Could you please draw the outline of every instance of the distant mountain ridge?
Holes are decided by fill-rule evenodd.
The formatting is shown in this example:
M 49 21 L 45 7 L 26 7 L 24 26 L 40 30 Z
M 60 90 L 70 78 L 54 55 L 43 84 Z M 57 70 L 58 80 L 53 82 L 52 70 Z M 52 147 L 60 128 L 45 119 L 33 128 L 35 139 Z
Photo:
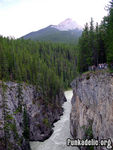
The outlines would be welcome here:
M 37 31 L 29 33 L 28 34 L 23 36 L 22 38 L 24 39 L 28 39 L 41 41 L 49 41 L 56 42 L 71 43 L 77 43 L 78 40 L 81 35 L 82 31 L 82 29 L 76 22 L 69 18 L 65 20 L 64 21 L 57 25 L 50 25 L 47 27 Z

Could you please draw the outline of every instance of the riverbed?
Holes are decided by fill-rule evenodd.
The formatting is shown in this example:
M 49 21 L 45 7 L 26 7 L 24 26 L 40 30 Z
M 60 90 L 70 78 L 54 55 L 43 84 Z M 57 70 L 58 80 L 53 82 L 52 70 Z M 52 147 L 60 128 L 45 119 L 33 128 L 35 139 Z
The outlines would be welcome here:
M 31 149 L 34 150 L 80 150 L 76 147 L 67 146 L 66 143 L 66 139 L 68 138 L 72 138 L 70 134 L 70 118 L 71 104 L 71 100 L 73 93 L 70 89 L 70 91 L 66 91 L 65 94 L 67 100 L 68 101 L 63 104 L 64 112 L 60 119 L 60 120 L 55 123 L 54 122 L 54 127 L 53 129 L 54 131 L 50 138 L 46 140 L 43 142 L 30 142 Z

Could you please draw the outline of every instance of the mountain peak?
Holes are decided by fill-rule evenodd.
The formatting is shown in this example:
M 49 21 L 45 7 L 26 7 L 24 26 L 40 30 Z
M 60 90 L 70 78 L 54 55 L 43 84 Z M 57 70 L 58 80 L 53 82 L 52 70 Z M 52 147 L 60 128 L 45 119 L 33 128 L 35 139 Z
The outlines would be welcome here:
M 70 18 L 65 19 L 63 22 L 62 22 L 57 25 L 50 26 L 57 29 L 61 31 L 66 31 L 70 30 L 79 29 L 81 30 L 81 27 L 74 21 Z
M 73 44 L 77 43 L 78 39 L 81 35 L 82 31 L 79 27 L 79 26 L 76 22 L 69 18 L 65 20 L 64 21 L 57 25 L 50 25 L 45 28 L 42 29 L 35 32 L 28 33 L 28 34 L 23 36 L 22 38 L 27 39 L 35 40 L 44 41 L 59 42 L 66 43 L 75 43 Z M 65 31 L 67 32 L 62 32 Z
M 64 22 L 65 21 L 66 22 L 70 22 L 74 21 L 70 18 L 68 18 L 63 21 Z

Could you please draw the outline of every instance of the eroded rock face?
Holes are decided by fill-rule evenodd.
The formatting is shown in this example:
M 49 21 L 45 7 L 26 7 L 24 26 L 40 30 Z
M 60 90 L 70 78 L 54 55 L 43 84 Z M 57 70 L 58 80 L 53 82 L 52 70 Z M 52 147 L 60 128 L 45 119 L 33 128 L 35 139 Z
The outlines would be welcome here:
M 74 93 L 72 100 L 72 109 L 70 117 L 70 130 L 73 137 L 82 139 L 89 138 L 89 139 L 94 138 L 99 140 L 104 139 L 111 139 L 113 145 L 113 74 L 108 73 L 104 73 L 96 72 L 95 73 L 91 73 L 84 75 L 83 75 L 72 82 L 73 93 Z M 108 148 L 104 147 L 95 147 L 95 149 L 101 150 L 105 150 Z M 84 148 L 82 147 L 82 149 L 86 149 Z M 88 148 L 89 147 L 85 148 L 88 149 Z
M 57 94 L 56 99 L 55 99 L 50 102 L 46 100 L 44 100 L 40 93 L 37 93 L 35 88 L 31 85 L 26 85 L 25 83 L 21 84 L 13 83 L 15 82 L 10 82 L 4 83 L 0 81 L 0 150 L 6 150 L 10 149 L 19 150 L 30 150 L 29 141 L 30 140 L 32 141 L 37 140 L 42 141 L 46 139 L 52 134 L 53 130 L 52 131 L 53 122 L 54 122 L 59 119 L 63 112 L 62 105 L 65 100 L 66 102 L 63 92 L 60 92 L 58 96 Z

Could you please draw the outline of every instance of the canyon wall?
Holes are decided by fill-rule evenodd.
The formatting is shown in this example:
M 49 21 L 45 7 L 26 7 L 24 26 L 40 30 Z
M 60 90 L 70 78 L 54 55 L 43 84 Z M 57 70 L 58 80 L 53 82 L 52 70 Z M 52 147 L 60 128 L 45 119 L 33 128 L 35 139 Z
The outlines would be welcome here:
M 72 108 L 70 116 L 70 130 L 71 134 L 74 138 L 75 139 L 79 138 L 80 139 L 96 139 L 100 141 L 102 139 L 110 139 L 110 142 L 111 140 L 113 145 L 113 73 L 109 73 L 104 71 L 103 72 L 99 71 L 96 72 L 90 72 L 82 75 L 74 80 L 71 84 L 71 85 L 73 89 L 73 95 L 74 93 L 72 100 Z M 96 147 L 92 147 L 96 150 L 96 149 L 101 150 L 107 150 L 106 145 L 105 147 L 98 146 Z M 91 149 L 91 147 L 81 147 L 81 149 L 86 150 Z
M 65 100 L 66 102 L 66 100 L 62 91 L 56 97 L 55 99 L 51 98 L 51 101 L 46 98 L 44 100 L 44 98 L 41 93 L 38 93 L 35 87 L 31 85 L 28 85 L 24 83 L 23 84 L 11 82 L 4 82 L 0 81 L 0 150 L 30 150 L 29 141 L 35 141 L 40 140 L 38 141 L 43 141 L 49 137 L 52 133 L 53 132 L 52 127 L 53 127 L 53 123 L 58 120 L 63 113 L 62 105 Z

